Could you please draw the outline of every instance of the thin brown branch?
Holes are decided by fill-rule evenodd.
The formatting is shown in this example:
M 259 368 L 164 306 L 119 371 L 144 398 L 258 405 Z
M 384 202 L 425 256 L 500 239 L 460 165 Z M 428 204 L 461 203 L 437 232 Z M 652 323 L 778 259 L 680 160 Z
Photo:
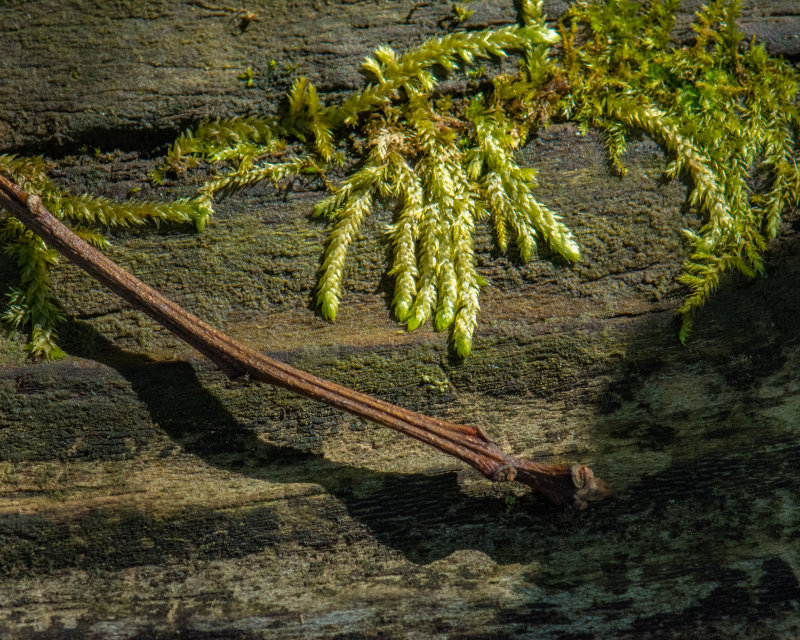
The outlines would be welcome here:
M 541 493 L 557 504 L 584 507 L 589 502 L 603 499 L 609 492 L 608 484 L 593 475 L 590 467 L 543 464 L 515 457 L 502 451 L 477 427 L 459 425 L 414 412 L 315 376 L 268 357 L 236 341 L 188 312 L 117 265 L 77 236 L 46 209 L 37 195 L 25 193 L 17 184 L 0 175 L 0 204 L 52 247 L 118 295 L 149 316 L 212 360 L 230 377 L 247 375 L 252 379 L 270 383 L 325 403 L 395 430 L 428 444 L 469 464 L 493 481 L 519 481 Z

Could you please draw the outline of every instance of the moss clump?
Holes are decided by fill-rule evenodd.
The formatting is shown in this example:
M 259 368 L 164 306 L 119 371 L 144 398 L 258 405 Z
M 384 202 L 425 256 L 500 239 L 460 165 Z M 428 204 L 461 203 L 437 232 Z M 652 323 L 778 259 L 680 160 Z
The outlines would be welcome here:
M 201 159 L 233 165 L 202 189 L 209 198 L 219 191 L 326 167 L 342 160 L 342 143 L 355 127 L 366 136 L 368 152 L 359 167 L 315 208 L 315 213 L 333 222 L 317 287 L 317 301 L 325 318 L 335 319 L 342 291 L 346 250 L 377 202 L 395 208 L 395 218 L 386 231 L 393 248 L 394 314 L 412 330 L 433 317 L 438 331 L 452 327 L 453 349 L 463 357 L 470 352 L 482 280 L 474 268 L 473 235 L 480 221 L 489 220 L 501 252 L 513 241 L 524 262 L 535 255 L 540 244 L 569 261 L 579 260 L 579 248 L 559 217 L 534 198 L 535 170 L 518 166 L 513 151 L 553 118 L 571 119 L 604 132 L 610 163 L 622 175 L 627 136 L 642 131 L 660 143 L 672 157 L 667 177 L 687 176 L 693 184 L 688 202 L 706 216 L 701 229 L 684 231 L 693 252 L 681 277 L 689 292 L 679 311 L 683 318 L 681 341 L 688 337 L 694 312 L 704 303 L 725 272 L 734 269 L 752 277 L 761 272 L 765 242 L 777 233 L 782 210 L 800 197 L 800 175 L 794 160 L 800 119 L 794 102 L 799 77 L 788 63 L 769 57 L 762 45 L 744 41 L 735 23 L 739 2 L 718 0 L 699 11 L 693 26 L 697 36 L 693 46 L 675 46 L 669 41 L 678 0 L 576 2 L 560 21 L 560 37 L 545 26 L 540 2 L 519 2 L 521 25 L 477 32 L 460 32 L 434 39 L 401 55 L 384 46 L 362 65 L 373 81 L 338 105 L 323 105 L 314 87 L 304 78 L 295 82 L 283 117 L 272 120 L 254 118 L 215 122 L 181 136 L 168 158 L 174 168 Z M 436 86 L 443 72 L 466 73 L 481 58 L 513 55 L 519 58 L 519 71 L 494 78 L 491 89 L 466 97 L 444 93 Z M 303 142 L 298 153 L 280 161 L 291 140 Z M 556 56 L 549 47 L 561 39 L 562 47 Z M 754 175 L 766 186 L 753 189 Z
M 560 217 L 535 199 L 536 171 L 517 164 L 514 152 L 552 119 L 571 119 L 604 132 L 610 163 L 622 175 L 626 139 L 642 131 L 662 145 L 671 157 L 667 177 L 687 176 L 692 185 L 688 203 L 706 217 L 701 229 L 684 231 L 692 252 L 681 278 L 689 293 L 678 312 L 683 316 L 680 340 L 687 338 L 695 311 L 705 302 L 726 271 L 737 270 L 752 277 L 761 272 L 765 242 L 777 233 L 784 208 L 800 198 L 800 177 L 795 160 L 800 118 L 795 102 L 799 76 L 787 63 L 769 57 L 762 45 L 745 41 L 736 25 L 738 0 L 716 0 L 696 14 L 694 45 L 677 47 L 669 41 L 678 0 L 630 1 L 626 0 L 576 1 L 560 21 L 560 34 L 546 26 L 539 1 L 519 1 L 520 24 L 497 29 L 447 34 L 402 54 L 382 46 L 362 65 L 371 82 L 338 104 L 323 104 L 314 86 L 302 77 L 295 82 L 280 117 L 251 117 L 209 122 L 178 137 L 156 179 L 168 171 L 181 172 L 203 160 L 219 167 L 217 175 L 203 185 L 196 199 L 173 207 L 197 207 L 196 223 L 201 229 L 216 195 L 268 179 L 277 183 L 294 174 L 324 172 L 357 146 L 367 150 L 353 172 L 313 210 L 332 224 L 315 293 L 322 316 L 334 321 L 342 294 L 346 255 L 367 217 L 378 203 L 395 211 L 385 235 L 392 246 L 390 270 L 396 284 L 392 304 L 396 316 L 412 330 L 433 318 L 437 330 L 451 329 L 453 350 L 461 356 L 469 355 L 479 310 L 479 290 L 483 282 L 475 267 L 473 234 L 483 221 L 489 222 L 501 252 L 513 242 L 525 262 L 541 247 L 569 262 L 580 259 L 579 247 Z M 517 71 L 496 76 L 482 91 L 467 95 L 445 92 L 439 82 L 447 74 L 473 75 L 478 62 L 513 55 L 519 59 Z M 25 322 L 30 304 L 17 296 L 11 322 Z M 35 259 L 31 250 L 19 263 L 47 265 L 50 258 L 43 246 Z M 53 320 L 56 311 L 41 311 L 36 317 Z M 367 144 L 354 145 L 354 133 Z
M 452 327 L 452 345 L 461 357 L 469 354 L 479 311 L 478 294 L 483 281 L 474 267 L 473 236 L 478 222 L 490 219 L 502 251 L 513 240 L 525 260 L 535 255 L 538 243 L 569 260 L 579 259 L 578 245 L 558 216 L 532 197 L 536 171 L 518 166 L 513 152 L 555 109 L 554 93 L 543 86 L 555 73 L 547 48 L 558 40 L 556 32 L 546 27 L 538 3 L 523 5 L 524 24 L 501 28 L 448 34 L 401 55 L 383 46 L 362 67 L 374 81 L 338 105 L 323 105 L 313 85 L 303 78 L 295 81 L 283 117 L 273 120 L 253 118 L 215 122 L 183 135 L 169 152 L 167 166 L 180 171 L 200 159 L 232 165 L 200 190 L 207 197 L 268 178 L 275 181 L 305 171 L 319 171 L 343 160 L 343 145 L 349 132 L 357 127 L 365 134 L 368 151 L 360 166 L 315 207 L 314 213 L 333 222 L 316 291 L 317 301 L 324 317 L 335 320 L 341 295 L 346 254 L 366 218 L 378 202 L 393 208 L 396 216 L 385 233 L 392 246 L 395 314 L 411 331 L 433 317 L 438 331 Z M 517 53 L 523 62 L 517 75 L 495 79 L 495 89 L 466 98 L 451 96 L 437 89 L 442 72 L 467 72 L 476 61 Z M 297 154 L 284 158 L 292 140 L 304 143 Z
M 683 342 L 691 329 L 693 313 L 707 300 L 725 272 L 733 269 L 752 277 L 763 271 L 762 251 L 778 231 L 783 210 L 800 196 L 800 175 L 795 160 L 800 114 L 794 101 L 798 86 L 798 74 L 787 62 L 769 57 L 762 45 L 745 41 L 736 24 L 739 0 L 712 2 L 697 14 L 693 29 L 697 35 L 693 46 L 671 47 L 669 40 L 678 0 L 665 0 L 644 5 L 620 0 L 609 0 L 603 4 L 578 2 L 561 21 L 564 47 L 563 67 L 572 91 L 563 99 L 564 115 L 578 120 L 583 127 L 595 126 L 604 132 L 610 161 L 620 174 L 625 172 L 621 160 L 630 131 L 642 131 L 662 145 L 673 159 L 666 171 L 668 177 L 687 176 L 693 183 L 688 202 L 705 215 L 706 223 L 698 230 L 683 231 L 693 252 L 680 279 L 690 292 L 679 309 L 683 319 L 680 336 Z M 752 187 L 757 176 L 760 187 Z

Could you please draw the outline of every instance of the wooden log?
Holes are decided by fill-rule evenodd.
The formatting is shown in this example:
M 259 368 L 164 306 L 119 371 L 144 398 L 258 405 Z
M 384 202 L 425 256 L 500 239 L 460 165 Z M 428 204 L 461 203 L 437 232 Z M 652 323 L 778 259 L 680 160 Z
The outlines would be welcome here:
M 527 265 L 493 254 L 487 229 L 478 245 L 479 269 L 488 280 L 473 355 L 462 363 L 449 358 L 445 336 L 424 328 L 408 335 L 390 318 L 379 212 L 351 254 L 346 296 L 335 325 L 322 321 L 311 308 L 311 293 L 326 228 L 307 216 L 322 191 L 312 180 L 279 194 L 264 186 L 227 198 L 205 233 L 126 233 L 115 237 L 110 255 L 145 281 L 251 346 L 302 368 L 416 410 L 480 426 L 511 451 L 589 464 L 615 488 L 612 499 L 584 513 L 564 512 L 527 493 L 498 488 L 441 456 L 348 416 L 267 386 L 227 381 L 213 366 L 70 266 L 58 267 L 55 284 L 72 316 L 61 332 L 68 359 L 53 363 L 28 363 L 17 333 L 0 337 L 0 636 L 9 638 L 202 637 L 226 638 L 439 637 L 792 638 L 800 634 L 799 484 L 795 468 L 800 447 L 799 218 L 791 211 L 767 255 L 768 277 L 751 282 L 730 279 L 700 314 L 688 347 L 679 346 L 674 312 L 682 292 L 675 281 L 684 257 L 679 229 L 696 223 L 685 210 L 685 186 L 661 181 L 663 154 L 648 140 L 632 143 L 624 180 L 609 176 L 599 140 L 558 124 L 523 152 L 540 171 L 540 199 L 563 214 L 582 247 L 585 259 L 573 268 L 542 259 Z M 265 74 L 271 59 L 286 60 L 334 93 L 358 82 L 355 64 L 381 41 L 401 48 L 436 31 L 451 9 L 444 1 L 419 7 L 405 26 L 410 2 L 249 4 L 262 17 L 241 33 L 230 18 L 207 16 L 196 4 L 114 3 L 100 4 L 9 3 L 1 8 L 2 85 L 23 87 L 22 97 L 7 95 L 5 149 L 71 152 L 55 172 L 60 183 L 78 191 L 165 198 L 191 193 L 192 184 L 149 185 L 150 151 L 194 118 L 272 108 L 289 75 L 250 91 L 235 77 L 249 65 Z M 773 2 L 746 5 L 742 24 L 756 32 L 797 19 L 797 7 Z M 476 24 L 509 21 L 514 11 L 474 2 Z M 769 46 L 792 48 L 794 29 Z M 103 146 L 100 154 L 79 152 L 82 144 Z M 73 49 L 87 40 L 94 45 L 80 57 Z M 68 61 L 86 61 L 72 79 Z M 9 283 L 14 272 L 3 266 L 0 283 Z

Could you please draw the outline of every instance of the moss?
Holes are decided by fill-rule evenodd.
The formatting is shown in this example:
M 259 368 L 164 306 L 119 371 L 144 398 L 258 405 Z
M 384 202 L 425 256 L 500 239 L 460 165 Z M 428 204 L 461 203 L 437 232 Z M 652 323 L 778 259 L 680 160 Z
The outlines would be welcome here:
M 621 162 L 630 128 L 641 130 L 660 143 L 674 158 L 664 174 L 670 178 L 684 173 L 692 182 L 688 204 L 706 218 L 699 231 L 684 232 L 694 250 L 679 280 L 691 290 L 678 312 L 682 315 L 681 341 L 689 335 L 693 315 L 717 286 L 723 273 L 733 269 L 751 277 L 761 272 L 765 240 L 774 237 L 782 211 L 799 196 L 800 177 L 793 159 L 796 154 L 798 114 L 794 101 L 799 79 L 793 68 L 783 61 L 770 59 L 761 45 L 741 46 L 743 37 L 735 24 L 740 3 L 715 1 L 698 12 L 693 28 L 698 36 L 692 47 L 668 47 L 677 2 L 651 2 L 647 6 L 613 1 L 605 3 L 578 3 L 562 19 L 565 70 L 573 91 L 562 99 L 566 115 L 576 118 L 584 129 L 594 125 L 604 132 L 610 165 L 623 176 L 626 170 Z M 751 194 L 749 182 L 762 173 L 767 179 Z M 784 105 L 776 113 L 776 100 Z
M 49 167 L 42 157 L 24 158 L 2 154 L 0 158 L 0 169 L 27 192 L 41 196 L 44 205 L 57 217 L 67 222 L 82 239 L 98 248 L 108 247 L 108 241 L 97 228 L 127 227 L 161 223 L 180 224 L 194 223 L 199 229 L 203 227 L 210 210 L 202 199 L 185 199 L 167 203 L 131 201 L 121 205 L 103 197 L 71 194 L 58 187 L 47 175 Z M 63 352 L 57 346 L 55 328 L 63 319 L 63 313 L 52 290 L 50 272 L 59 259 L 58 254 L 13 216 L 2 216 L 0 220 L 0 244 L 3 256 L 16 265 L 19 271 L 19 284 L 11 288 L 7 295 L 7 306 L 1 318 L 12 326 L 30 331 L 30 339 L 26 348 L 32 356 L 50 358 L 63 357 Z
M 736 25 L 739 2 L 716 0 L 695 15 L 696 42 L 690 47 L 671 46 L 669 38 L 678 4 L 673 0 L 576 2 L 560 20 L 562 47 L 559 57 L 548 51 L 558 36 L 544 25 L 541 2 L 519 2 L 520 26 L 449 34 L 400 55 L 382 46 L 362 66 L 372 82 L 339 104 L 326 105 L 306 78 L 298 79 L 288 97 L 287 111 L 277 119 L 251 117 L 210 123 L 180 137 L 168 156 L 169 165 L 177 171 L 202 159 L 233 166 L 201 189 L 205 195 L 304 172 L 321 172 L 344 161 L 346 127 L 360 126 L 366 137 L 362 162 L 314 210 L 332 222 L 315 294 L 323 318 L 336 319 L 342 294 L 347 253 L 378 201 L 395 210 L 386 232 L 392 244 L 389 275 L 395 280 L 391 305 L 397 318 L 413 330 L 432 318 L 437 331 L 451 328 L 452 347 L 460 357 L 469 354 L 477 321 L 479 288 L 487 282 L 476 271 L 474 235 L 478 221 L 489 218 L 499 252 L 516 245 L 516 254 L 525 263 L 538 252 L 574 263 L 580 256 L 578 243 L 558 215 L 533 196 L 537 172 L 518 165 L 513 151 L 556 117 L 578 120 L 584 133 L 592 126 L 603 134 L 609 166 L 621 176 L 628 171 L 621 161 L 632 133 L 643 132 L 662 145 L 671 157 L 665 176 L 686 176 L 692 184 L 688 203 L 702 219 L 699 231 L 684 231 L 693 251 L 679 279 L 690 291 L 679 310 L 682 316 L 681 341 L 688 336 L 694 314 L 731 268 L 751 277 L 761 272 L 765 241 L 776 235 L 782 211 L 800 196 L 800 175 L 794 162 L 800 117 L 794 103 L 799 77 L 787 63 L 769 58 L 760 44 L 744 45 Z M 468 74 L 476 59 L 513 53 L 519 54 L 519 71 L 494 77 L 492 90 L 465 97 L 439 91 L 435 68 Z M 755 173 L 768 177 L 759 193 L 748 193 Z M 598 279 L 601 272 L 590 267 L 586 274 Z M 587 234 L 597 243 L 607 236 Z M 284 160 L 288 148 L 296 154 Z
M 753 277 L 762 272 L 765 243 L 778 232 L 782 211 L 800 198 L 800 174 L 794 161 L 800 117 L 794 101 L 799 77 L 787 63 L 769 57 L 761 45 L 744 43 L 736 24 L 738 1 L 716 0 L 695 15 L 696 42 L 690 46 L 669 45 L 677 5 L 674 0 L 654 0 L 644 3 L 609 0 L 575 3 L 561 19 L 559 55 L 548 49 L 560 36 L 545 25 L 541 2 L 519 2 L 520 25 L 443 35 L 402 54 L 382 46 L 362 65 L 371 82 L 338 104 L 325 104 L 309 80 L 298 77 L 279 116 L 249 116 L 206 123 L 181 135 L 154 176 L 157 182 L 206 160 L 222 169 L 201 186 L 196 197 L 166 205 L 131 203 L 119 208 L 107 200 L 65 194 L 44 176 L 42 159 L 0 158 L 0 163 L 62 216 L 81 223 L 128 224 L 149 219 L 193 220 L 199 229 L 206 223 L 214 196 L 268 180 L 283 188 L 298 175 L 316 175 L 329 187 L 328 173 L 346 162 L 349 152 L 360 152 L 362 159 L 313 211 L 332 223 L 314 292 L 322 317 L 335 320 L 344 290 L 346 259 L 374 208 L 386 207 L 392 220 L 384 228 L 390 246 L 391 307 L 410 331 L 432 320 L 437 331 L 451 330 L 451 348 L 461 357 L 470 353 L 479 311 L 479 291 L 488 281 L 477 272 L 475 233 L 486 219 L 501 254 L 511 249 L 525 263 L 538 253 L 570 264 L 581 257 L 578 241 L 560 216 L 533 195 L 537 183 L 536 170 L 520 165 L 514 152 L 554 118 L 570 118 L 603 134 L 609 166 L 621 176 L 628 171 L 621 161 L 633 133 L 645 132 L 671 156 L 664 175 L 689 179 L 688 205 L 700 219 L 698 231 L 683 230 L 692 252 L 678 280 L 689 289 L 681 308 L 681 341 L 687 337 L 695 313 L 729 270 Z M 6 320 L 32 329 L 31 349 L 41 355 L 56 348 L 51 334 L 61 315 L 47 276 L 56 256 L 11 218 L 2 231 L 8 253 L 23 265 L 21 286 L 12 292 Z M 439 89 L 442 72 L 469 73 L 477 61 L 517 54 L 519 70 L 494 77 L 491 88 L 466 97 Z M 609 229 L 587 229 L 586 238 L 614 250 L 627 226 L 621 224 Z M 661 283 L 657 295 L 667 294 L 669 274 L 647 274 Z M 602 265 L 594 264 L 583 270 L 593 280 L 604 276 Z M 254 298 L 280 285 L 273 281 L 263 288 L 249 286 Z M 97 245 L 105 240 L 87 228 L 82 233 Z M 635 255 L 630 268 L 643 263 Z

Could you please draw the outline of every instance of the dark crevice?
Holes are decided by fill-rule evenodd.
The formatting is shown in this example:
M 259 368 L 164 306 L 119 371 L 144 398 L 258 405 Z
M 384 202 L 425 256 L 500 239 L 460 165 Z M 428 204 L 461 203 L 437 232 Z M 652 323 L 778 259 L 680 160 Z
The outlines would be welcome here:
M 61 137 L 41 138 L 33 143 L 7 147 L 0 152 L 24 155 L 36 155 L 41 154 L 54 159 L 98 150 L 104 152 L 117 150 L 125 152 L 136 152 L 143 158 L 151 158 L 163 155 L 176 138 L 187 128 L 198 123 L 193 120 L 182 120 L 174 127 L 143 128 L 134 126 L 126 127 L 98 127 L 76 132 L 67 138 Z
M 105 317 L 122 312 L 124 310 L 123 307 L 114 307 L 116 308 L 105 309 L 101 311 L 94 312 L 88 313 L 72 314 L 72 319 L 84 321 Z

